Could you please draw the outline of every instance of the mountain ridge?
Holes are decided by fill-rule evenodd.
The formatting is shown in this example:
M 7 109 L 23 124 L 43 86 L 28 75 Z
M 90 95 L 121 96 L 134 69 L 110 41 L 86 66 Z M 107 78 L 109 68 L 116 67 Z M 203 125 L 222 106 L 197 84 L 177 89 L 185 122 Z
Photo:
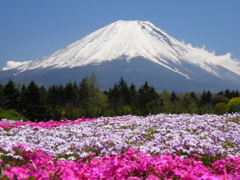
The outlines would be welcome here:
M 9 70 L 0 72 L 0 80 L 11 78 L 21 82 L 37 79 L 39 84 L 49 84 L 47 75 L 45 80 L 41 77 L 46 73 L 57 79 L 55 82 L 69 76 L 66 74 L 61 76 L 61 73 L 71 73 L 71 69 L 75 71 L 75 76 L 79 76 L 82 78 L 88 75 L 83 68 L 96 72 L 102 69 L 101 73 L 97 74 L 107 81 L 112 82 L 110 78 L 115 77 L 114 81 L 118 81 L 120 77 L 116 78 L 114 73 L 124 77 L 127 81 L 131 79 L 130 75 L 136 78 L 134 83 L 148 81 L 156 85 L 156 89 L 162 90 L 167 88 L 173 90 L 182 89 L 186 86 L 185 90 L 197 89 L 202 90 L 206 88 L 218 90 L 234 87 L 235 88 L 240 86 L 240 75 L 220 65 L 207 62 L 194 62 L 184 57 L 195 49 L 177 40 L 165 32 L 148 21 L 124 21 L 120 20 L 95 31 L 81 39 L 51 54 Z M 102 88 L 107 89 L 114 84 L 108 84 Z M 170 80 L 159 80 L 163 77 Z M 85 73 L 79 73 L 76 69 Z M 105 74 L 105 78 L 100 74 Z M 74 79 L 74 74 L 70 79 Z M 137 73 L 139 78 L 135 77 Z M 158 83 L 166 83 L 158 85 Z M 164 84 L 166 88 L 162 88 Z M 117 68 L 122 66 L 122 69 Z M 135 72 L 134 75 L 131 71 Z M 102 84 L 105 84 L 102 80 Z
M 44 68 L 50 66 L 55 66 L 56 68 L 71 67 L 82 66 L 93 63 L 100 63 L 104 61 L 108 61 L 113 59 L 117 59 L 123 56 L 127 57 L 128 62 L 133 57 L 141 56 L 156 63 L 162 63 L 163 66 L 167 66 L 164 63 L 166 58 L 176 62 L 178 61 L 178 56 L 181 55 L 187 51 L 188 47 L 184 45 L 158 28 L 148 21 L 124 21 L 120 20 L 96 31 L 77 41 L 49 55 L 18 67 L 18 69 L 22 72 L 26 70 L 37 68 Z M 68 62 L 64 60 L 68 58 Z M 169 46 L 170 43 L 173 46 Z

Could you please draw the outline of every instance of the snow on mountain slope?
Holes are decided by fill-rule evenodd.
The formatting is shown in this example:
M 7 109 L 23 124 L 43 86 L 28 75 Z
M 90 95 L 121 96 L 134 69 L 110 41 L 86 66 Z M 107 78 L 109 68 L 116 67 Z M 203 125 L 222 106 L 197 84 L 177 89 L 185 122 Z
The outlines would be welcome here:
M 122 76 L 129 83 L 134 83 L 139 88 L 146 80 L 160 91 L 164 89 L 175 90 L 180 92 L 189 91 L 193 91 L 200 92 L 205 89 L 215 92 L 228 88 L 240 89 L 240 72 L 238 68 L 239 62 L 234 61 L 230 58 L 231 54 L 221 56 L 217 56 L 212 52 L 205 51 L 204 48 L 195 48 L 188 44 L 183 43 L 175 39 L 148 21 L 117 21 L 92 33 L 85 37 L 49 55 L 33 61 L 27 62 L 19 66 L 11 68 L 16 62 L 9 62 L 6 70 L 0 73 L 0 81 L 7 83 L 9 79 L 26 84 L 33 80 L 39 85 L 51 86 L 53 84 L 63 84 L 72 81 L 78 81 L 82 78 L 87 76 L 91 72 L 95 72 L 102 89 L 109 89 Z
M 38 68 L 42 68 L 51 67 L 58 68 L 84 66 L 90 64 L 99 64 L 105 61 L 110 61 L 114 59 L 125 58 L 129 61 L 135 57 L 142 57 L 182 75 L 187 77 L 187 75 L 182 73 L 175 67 L 169 66 L 169 61 L 173 62 L 177 65 L 181 65 L 179 57 L 188 52 L 190 48 L 167 34 L 163 31 L 147 21 L 122 21 L 120 20 L 100 29 L 81 39 L 73 43 L 68 46 L 57 51 L 52 54 L 28 63 L 18 67 L 21 72 Z
M 195 80 L 204 74 L 196 74 L 197 72 L 206 73 L 219 79 L 226 81 L 231 81 L 234 83 L 240 84 L 240 78 L 239 73 L 228 68 L 225 60 L 230 58 L 229 54 L 225 56 L 216 57 L 214 53 L 210 53 L 200 48 L 195 48 L 188 44 L 183 43 L 170 36 L 166 33 L 148 21 L 124 21 L 120 20 L 104 27 L 73 43 L 68 46 L 57 51 L 49 55 L 36 60 L 25 63 L 15 68 L 16 70 L 14 76 L 25 71 L 37 69 L 55 69 L 81 67 L 89 65 L 99 65 L 105 62 L 110 62 L 121 59 L 130 64 L 130 61 L 135 58 L 146 59 L 154 65 L 158 65 L 167 69 L 189 80 Z M 220 58 L 222 65 L 218 64 Z M 196 69 L 201 69 L 205 71 L 199 71 Z M 238 63 L 234 62 L 236 65 L 237 68 Z

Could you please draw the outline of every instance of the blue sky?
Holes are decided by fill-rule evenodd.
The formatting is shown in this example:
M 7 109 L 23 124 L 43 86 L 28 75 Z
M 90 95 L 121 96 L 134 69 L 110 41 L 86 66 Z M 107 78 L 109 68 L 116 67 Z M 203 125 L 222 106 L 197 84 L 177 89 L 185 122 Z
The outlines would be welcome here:
M 194 0 L 123 0 L 119 1 L 107 0 L 96 1 L 92 0 L 87 1 L 82 0 L 0 0 L 0 70 L 5 66 L 7 61 L 23 61 L 36 60 L 70 44 L 82 38 L 92 32 L 109 24 L 118 20 L 136 20 L 149 21 L 170 35 L 179 40 L 183 40 L 187 43 L 193 44 L 192 46 L 201 48 L 204 44 L 209 52 L 214 50 L 216 55 L 224 55 L 231 52 L 233 58 L 240 60 L 240 39 L 239 35 L 240 31 L 240 1 L 236 0 L 229 1 L 225 0 Z

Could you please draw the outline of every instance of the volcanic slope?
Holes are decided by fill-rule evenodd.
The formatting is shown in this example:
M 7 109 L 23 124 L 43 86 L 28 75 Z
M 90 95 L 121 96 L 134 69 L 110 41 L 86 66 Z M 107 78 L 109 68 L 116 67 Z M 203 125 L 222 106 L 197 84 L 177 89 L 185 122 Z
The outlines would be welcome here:
M 195 49 L 188 46 L 172 37 L 148 21 L 124 21 L 120 20 L 100 29 L 77 41 L 49 55 L 9 70 L 0 72 L 0 80 L 5 82 L 10 78 L 18 82 L 22 82 L 26 83 L 33 80 L 39 84 L 49 86 L 53 84 L 64 84 L 70 81 L 81 81 L 82 78 L 94 72 L 100 85 L 101 89 L 108 89 L 123 76 L 128 83 L 133 83 L 139 87 L 146 81 L 160 91 L 164 89 L 179 91 L 201 91 L 204 89 L 215 91 L 231 88 L 237 89 L 240 84 L 240 76 L 228 69 L 220 65 L 216 65 L 209 63 L 192 63 L 195 62 L 182 57 Z

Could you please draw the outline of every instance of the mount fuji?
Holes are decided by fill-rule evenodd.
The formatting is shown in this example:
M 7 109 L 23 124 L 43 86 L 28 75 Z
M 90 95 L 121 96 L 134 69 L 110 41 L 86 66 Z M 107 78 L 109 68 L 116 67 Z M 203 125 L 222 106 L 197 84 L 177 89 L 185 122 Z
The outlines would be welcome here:
M 188 91 L 201 92 L 205 89 L 215 92 L 226 89 L 238 89 L 240 86 L 240 75 L 224 66 L 219 64 L 206 61 L 197 62 L 194 58 L 186 58 L 190 53 L 194 51 L 194 48 L 179 41 L 169 35 L 148 21 L 124 21 L 120 20 L 100 29 L 77 41 L 51 54 L 36 60 L 30 61 L 12 69 L 6 70 L 0 72 L 0 82 L 5 83 L 11 78 L 14 82 L 29 83 L 32 79 L 39 85 L 50 86 L 54 84 L 64 84 L 71 81 L 81 82 L 82 78 L 94 72 L 101 89 L 107 89 L 113 86 L 115 82 L 118 82 L 121 76 L 125 79 L 127 83 L 134 83 L 138 88 L 146 81 L 153 86 L 159 91 L 166 89 L 171 91 L 184 92 Z

